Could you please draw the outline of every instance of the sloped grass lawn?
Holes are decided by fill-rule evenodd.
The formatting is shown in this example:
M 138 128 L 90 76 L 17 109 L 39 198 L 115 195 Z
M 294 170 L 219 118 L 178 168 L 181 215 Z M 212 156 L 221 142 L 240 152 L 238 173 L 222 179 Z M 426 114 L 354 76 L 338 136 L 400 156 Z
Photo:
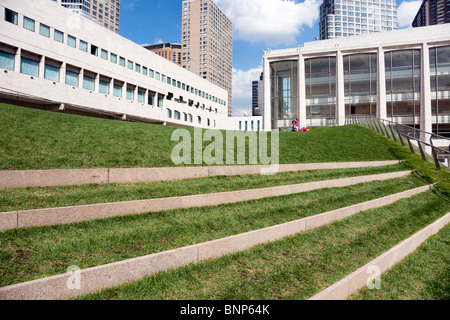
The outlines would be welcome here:
M 194 300 L 198 299 L 223 300 L 262 300 L 281 299 L 288 300 L 307 299 L 321 291 L 428 225 L 447 213 L 450 204 L 432 192 L 427 192 L 409 199 L 405 199 L 389 206 L 364 212 L 353 217 L 275 242 L 258 246 L 250 250 L 161 273 L 115 288 L 106 289 L 80 298 L 85 299 L 117 299 Z M 442 295 L 437 298 L 443 299 L 447 295 Z
M 365 183 L 343 188 L 332 188 L 291 195 L 218 206 L 175 210 L 98 220 L 66 225 L 17 229 L 0 232 L 0 286 L 2 286 L 65 272 L 69 266 L 74 265 L 85 268 L 144 255 L 229 236 L 278 224 L 370 200 L 424 185 L 423 181 L 412 176 L 402 178 Z M 431 192 L 430 199 L 435 198 Z
M 171 156 L 172 150 L 180 141 L 171 141 L 172 133 L 180 128 L 77 116 L 27 108 L 0 103 L 0 170 L 63 169 L 87 168 L 160 167 L 174 166 Z M 360 129 L 354 126 L 312 129 L 309 133 L 280 132 L 279 147 L 279 163 L 337 162 L 356 161 L 389 160 L 400 159 L 398 153 L 399 147 L 392 144 L 387 145 L 383 137 L 367 132 L 362 135 Z M 190 133 L 192 140 L 192 150 L 194 150 L 194 128 L 182 128 Z M 226 163 L 226 143 L 224 138 L 224 164 Z M 247 148 L 245 164 L 249 164 L 249 153 Z M 209 146 L 211 142 L 203 142 L 203 148 Z M 226 133 L 222 132 L 225 138 Z
M 380 290 L 371 290 L 364 288 L 357 293 L 348 298 L 354 300 L 450 300 L 450 226 L 448 225 L 437 234 L 433 236 L 424 243 L 414 252 L 386 273 L 381 276 Z
M 339 169 L 295 172 L 285 172 L 267 176 L 259 175 L 227 176 L 221 176 L 181 180 L 128 184 L 92 184 L 72 186 L 39 187 L 19 188 L 6 188 L 0 189 L 0 213 L 9 211 L 46 208 L 102 203 L 172 197 L 180 196 L 262 188 L 292 184 L 296 184 L 335 179 L 410 170 L 409 166 L 402 164 L 389 166 L 351 169 Z M 421 179 L 426 183 L 430 182 L 417 175 L 417 179 Z

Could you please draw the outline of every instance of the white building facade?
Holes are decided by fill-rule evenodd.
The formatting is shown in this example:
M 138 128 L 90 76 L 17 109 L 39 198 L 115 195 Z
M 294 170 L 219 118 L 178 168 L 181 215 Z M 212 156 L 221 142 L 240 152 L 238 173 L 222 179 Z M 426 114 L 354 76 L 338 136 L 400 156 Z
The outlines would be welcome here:
M 0 0 L 0 97 L 2 101 L 21 102 L 57 108 L 62 111 L 105 116 L 154 123 L 207 128 L 226 129 L 234 126 L 233 120 L 228 117 L 228 92 L 197 75 L 104 28 L 100 25 L 77 14 L 70 12 L 53 1 L 43 0 Z
M 264 91 L 264 130 L 289 130 L 294 118 L 299 117 L 301 127 L 311 127 L 333 125 L 343 125 L 347 115 L 356 114 L 369 115 L 416 127 L 426 131 L 441 134 L 450 134 L 450 24 L 401 30 L 305 43 L 303 47 L 265 52 L 264 59 L 264 88 L 271 88 Z

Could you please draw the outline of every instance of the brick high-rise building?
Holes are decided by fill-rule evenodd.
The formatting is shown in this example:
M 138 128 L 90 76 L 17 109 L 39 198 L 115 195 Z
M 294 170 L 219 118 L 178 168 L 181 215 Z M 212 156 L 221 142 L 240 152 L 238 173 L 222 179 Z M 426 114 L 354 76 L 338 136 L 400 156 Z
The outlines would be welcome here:
M 450 23 L 450 1 L 446 0 L 423 0 L 422 4 L 412 24 L 413 27 L 419 27 L 446 23 Z
M 229 95 L 228 102 L 228 116 L 232 116 L 232 22 L 217 5 L 214 0 L 184 0 L 182 4 L 182 33 L 181 37 L 182 41 L 182 66 L 209 81 L 228 91 Z
M 51 0 L 58 3 L 59 3 L 63 6 L 87 18 L 92 20 L 105 27 L 117 33 L 119 32 L 120 3 L 120 0 Z
M 171 43 L 165 42 L 167 43 L 161 43 L 149 45 L 144 45 L 144 49 L 145 48 L 153 52 L 166 59 L 171 61 L 180 66 L 181 66 L 182 56 L 181 44 L 177 44 Z

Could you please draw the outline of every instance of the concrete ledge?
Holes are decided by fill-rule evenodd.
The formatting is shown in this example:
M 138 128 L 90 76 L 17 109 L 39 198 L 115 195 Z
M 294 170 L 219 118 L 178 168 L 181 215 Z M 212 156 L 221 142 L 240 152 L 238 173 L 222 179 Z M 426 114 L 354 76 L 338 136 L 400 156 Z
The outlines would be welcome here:
M 174 180 L 223 175 L 233 175 L 260 174 L 271 166 L 255 165 L 248 165 L 244 166 L 224 166 L 202 167 L 181 167 L 147 168 L 105 169 L 43 170 L 0 171 L 0 188 L 15 188 L 45 186 L 74 185 L 82 184 L 129 183 Z M 392 165 L 400 163 L 400 161 L 374 161 L 372 162 L 353 162 L 331 163 L 291 164 L 279 165 L 278 172 L 312 170 L 369 167 Z
M 381 274 L 391 269 L 392 267 L 414 251 L 431 236 L 436 234 L 450 222 L 450 213 L 447 213 L 446 215 L 425 228 L 421 230 L 383 254 L 336 283 L 309 299 L 312 300 L 343 300 L 367 285 L 369 278 L 374 274 L 372 268 L 379 270 Z
M 224 238 L 171 250 L 95 267 L 79 270 L 78 276 L 80 281 L 79 289 L 70 289 L 69 282 L 73 280 L 74 274 L 70 272 L 58 275 L 17 284 L 0 288 L 0 300 L 44 300 L 67 299 L 86 294 L 110 287 L 124 284 L 161 271 L 165 271 L 208 259 L 220 257 L 224 255 L 249 249 L 254 246 L 274 241 L 305 231 L 307 221 L 319 220 L 313 224 L 318 227 L 352 214 L 342 215 L 336 214 L 325 222 L 319 215 L 289 222 Z M 405 198 L 425 191 L 432 186 L 425 186 L 379 199 L 380 207 L 400 199 Z M 367 206 L 363 203 L 350 208 L 353 215 L 364 210 Z M 336 284 L 337 290 L 343 291 L 343 297 L 348 289 Z M 325 213 L 333 216 L 333 212 Z M 359 205 L 359 210 L 354 209 Z
M 135 214 L 193 207 L 212 206 L 223 204 L 233 203 L 304 192 L 322 188 L 338 187 L 342 187 L 370 181 L 392 179 L 406 176 L 410 174 L 410 170 L 392 173 L 355 177 L 344 178 L 340 179 L 307 183 L 294 185 L 235 191 L 167 198 L 154 199 L 109 203 L 29 210 L 21 210 L 13 212 L 0 213 L 0 230 L 6 230 L 14 228 L 46 226 L 60 224 L 65 224 L 97 219 Z M 14 213 L 16 216 L 16 223 L 13 220 Z

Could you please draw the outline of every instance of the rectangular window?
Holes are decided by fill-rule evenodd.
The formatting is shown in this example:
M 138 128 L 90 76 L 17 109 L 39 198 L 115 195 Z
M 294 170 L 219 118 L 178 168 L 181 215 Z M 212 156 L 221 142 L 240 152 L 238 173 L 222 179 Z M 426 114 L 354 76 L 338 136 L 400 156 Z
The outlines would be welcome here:
M 50 37 L 50 27 L 41 23 L 40 26 L 40 32 L 39 30 L 40 35 L 47 37 Z
M 14 71 L 14 56 L 13 54 L 2 51 L 0 51 L 0 68 L 6 69 L 12 71 Z
M 5 21 L 12 23 L 16 25 L 18 24 L 18 16 L 17 12 L 15 12 L 9 9 L 5 8 Z
M 133 68 L 134 62 L 129 60 L 128 61 L 128 69 L 133 70 Z
M 160 80 L 160 73 L 158 72 L 156 72 L 155 78 L 156 80 Z
M 117 55 L 112 53 L 110 55 L 110 61 L 113 63 L 117 63 Z
M 64 42 L 64 33 L 58 30 L 55 30 L 54 33 L 54 40 L 62 43 Z
M 82 51 L 87 52 L 88 48 L 88 46 L 87 42 L 80 40 L 79 45 L 79 49 Z
M 113 94 L 116 98 L 117 97 L 121 98 L 122 96 L 122 86 L 115 84 L 114 85 L 113 90 Z
M 34 20 L 24 16 L 23 21 L 23 28 L 34 32 L 35 30 L 35 22 Z
M 133 101 L 134 99 L 134 89 L 130 88 L 127 88 L 126 96 L 127 100 L 129 100 Z
M 142 72 L 144 75 L 148 75 L 148 69 L 145 67 L 144 66 Z
M 67 42 L 68 45 L 72 47 L 76 48 L 76 38 L 72 36 L 68 35 Z
M 79 76 L 78 73 L 68 70 L 66 70 L 66 78 L 65 82 L 66 84 L 71 86 L 78 87 Z
M 120 56 L 119 61 L 120 66 L 126 67 L 125 66 L 125 58 L 121 57 Z
M 109 93 L 109 83 L 106 81 L 100 80 L 99 83 L 99 91 L 100 93 L 108 95 Z
M 45 64 L 44 69 L 44 78 L 55 82 L 59 82 L 59 68 L 48 64 Z
M 39 73 L 39 62 L 34 60 L 29 59 L 24 57 L 21 57 L 21 73 L 26 74 L 32 76 L 38 77 Z
M 169 109 L 167 109 L 167 116 L 168 118 L 172 118 L 172 111 Z
M 135 66 L 135 71 L 140 73 L 141 71 L 141 66 L 140 65 L 136 63 Z
M 98 47 L 94 45 L 91 45 L 91 49 L 90 51 L 92 55 L 98 56 Z
M 153 78 L 154 76 L 154 71 L 150 69 L 149 72 L 149 76 Z
M 144 99 L 145 95 L 144 92 L 140 91 L 138 91 L 137 100 L 140 103 L 144 103 Z
M 178 111 L 174 111 L 174 119 L 179 120 L 181 119 L 180 114 L 180 112 Z
M 101 51 L 101 58 L 105 60 L 108 60 L 108 51 L 107 51 L 103 49 Z
M 95 89 L 95 79 L 91 77 L 84 75 L 83 78 L 83 88 L 89 90 L 94 91 Z

